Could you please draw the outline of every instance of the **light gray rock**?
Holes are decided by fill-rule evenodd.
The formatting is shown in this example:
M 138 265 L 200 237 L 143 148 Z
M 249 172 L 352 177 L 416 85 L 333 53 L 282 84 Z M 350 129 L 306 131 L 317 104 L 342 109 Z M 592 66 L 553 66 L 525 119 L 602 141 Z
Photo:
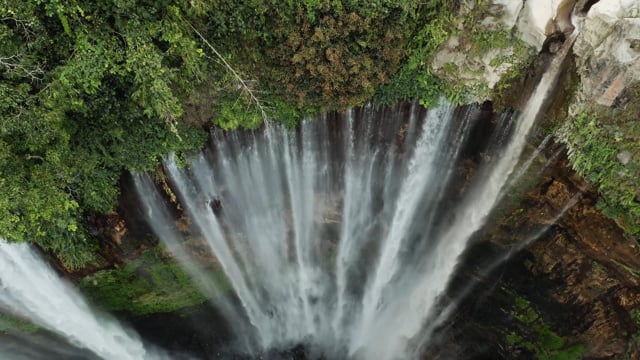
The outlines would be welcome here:
M 640 80 L 640 50 L 634 46 L 640 38 L 640 0 L 609 0 L 599 2 L 592 6 L 582 25 L 574 47 L 574 52 L 581 85 L 578 97 L 579 102 L 589 103 L 593 102 L 606 106 L 613 106 L 616 99 L 626 87 Z
M 631 154 L 629 151 L 625 150 L 617 154 L 617 158 L 623 165 L 627 165 L 631 160 L 632 155 Z

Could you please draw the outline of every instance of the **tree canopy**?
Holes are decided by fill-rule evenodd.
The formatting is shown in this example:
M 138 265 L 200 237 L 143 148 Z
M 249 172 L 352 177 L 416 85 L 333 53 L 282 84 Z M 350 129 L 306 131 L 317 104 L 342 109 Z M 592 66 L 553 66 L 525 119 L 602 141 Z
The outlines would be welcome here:
M 412 54 L 407 45 L 416 33 L 424 30 L 444 7 L 441 1 L 390 0 L 296 1 L 255 0 L 234 1 L 176 0 L 26 0 L 22 1 L 0 0 L 0 187 L 0 237 L 15 241 L 32 241 L 57 255 L 68 268 L 80 267 L 91 260 L 95 242 L 88 233 L 87 212 L 108 213 L 114 211 L 119 194 L 118 181 L 124 170 L 152 170 L 168 152 L 185 152 L 202 147 L 209 126 L 236 127 L 258 127 L 264 120 L 244 90 L 259 91 L 269 116 L 291 125 L 306 114 L 364 103 L 381 85 L 391 84 L 396 73 Z M 246 77 L 245 89 L 238 87 L 238 76 Z M 239 71 L 236 77 L 229 72 L 229 63 Z

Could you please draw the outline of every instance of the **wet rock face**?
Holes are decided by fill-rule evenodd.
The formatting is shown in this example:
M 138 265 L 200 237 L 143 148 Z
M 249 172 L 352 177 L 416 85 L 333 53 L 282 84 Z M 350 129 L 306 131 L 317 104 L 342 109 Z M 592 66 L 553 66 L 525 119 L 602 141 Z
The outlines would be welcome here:
M 626 237 L 613 221 L 602 216 L 595 207 L 597 193 L 569 170 L 565 159 L 544 171 L 538 184 L 525 193 L 516 204 L 504 205 L 502 220 L 498 220 L 498 225 L 486 230 L 477 244 L 467 252 L 463 267 L 450 292 L 452 298 L 456 298 L 455 283 L 463 283 L 473 279 L 482 279 L 460 307 L 456 315 L 442 332 L 444 340 L 428 349 L 431 355 L 442 358 L 455 353 L 459 359 L 472 359 L 487 353 L 496 358 L 539 358 L 541 353 L 558 354 L 574 346 L 579 357 L 566 358 L 609 359 L 636 359 L 640 354 L 636 338 L 640 332 L 636 309 L 640 309 L 640 254 L 637 242 Z M 520 251 L 511 255 L 510 259 L 487 276 L 482 274 L 488 267 L 477 258 L 498 258 L 507 249 L 514 249 L 528 236 L 540 229 L 546 229 L 538 239 Z M 555 216 L 577 196 L 578 200 L 554 223 Z M 556 348 L 546 349 L 545 339 L 560 339 Z M 486 343 L 499 344 L 488 349 L 481 347 Z
M 629 320 L 628 308 L 638 306 L 638 295 L 637 291 L 638 279 L 626 270 L 625 266 L 638 266 L 638 260 L 634 246 L 626 241 L 612 224 L 593 209 L 590 199 L 585 199 L 566 214 L 561 223 L 559 232 L 552 237 L 536 243 L 528 249 L 535 258 L 526 265 L 534 277 L 545 277 L 558 285 L 547 290 L 549 294 L 558 304 L 568 305 L 572 315 L 570 324 L 567 328 L 577 340 L 587 345 L 587 356 L 597 358 L 609 358 L 626 354 L 630 336 L 634 331 L 634 326 Z M 561 182 L 555 181 L 554 187 L 565 187 Z M 558 198 L 566 197 L 567 192 L 560 192 Z M 549 203 L 554 202 L 557 198 L 549 197 Z
M 558 33 L 568 34 L 572 32 L 574 27 L 570 20 L 571 16 L 571 12 L 576 2 L 575 0 L 542 0 L 534 1 L 524 1 L 521 9 L 517 16 L 517 21 L 516 25 L 521 38 L 526 42 L 540 49 L 547 38 L 553 34 Z
M 547 293 L 556 303 L 568 306 L 571 322 L 564 325 L 574 339 L 586 345 L 585 358 L 623 358 L 628 355 L 633 342 L 632 335 L 638 331 L 637 326 L 630 317 L 630 311 L 640 305 L 640 272 L 640 259 L 637 242 L 627 238 L 614 222 L 606 218 L 595 209 L 596 194 L 579 179 L 563 171 L 559 174 L 547 175 L 548 186 L 543 191 L 527 193 L 532 205 L 528 213 L 537 212 L 547 207 L 558 209 L 578 191 L 582 193 L 581 198 L 575 206 L 568 210 L 560 220 L 553 235 L 536 242 L 526 250 L 534 257 L 525 265 L 534 278 L 545 278 L 558 285 L 547 288 Z M 524 214 L 525 221 L 540 222 L 538 218 Z
M 571 13 L 576 5 L 585 1 L 567 0 L 493 0 L 492 3 L 501 8 L 501 15 L 499 19 L 504 25 L 517 31 L 521 39 L 538 50 L 542 48 L 547 38 L 556 34 L 568 34 L 572 32 L 574 27 L 571 21 Z

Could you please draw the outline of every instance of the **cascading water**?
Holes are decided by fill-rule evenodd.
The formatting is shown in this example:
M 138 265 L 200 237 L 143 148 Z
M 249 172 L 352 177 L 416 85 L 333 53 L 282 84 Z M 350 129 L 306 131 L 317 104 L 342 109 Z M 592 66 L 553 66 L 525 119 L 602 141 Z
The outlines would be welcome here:
M 576 35 L 566 41 L 514 125 L 501 127 L 493 145 L 494 160 L 484 163 L 472 182 L 455 178 L 456 162 L 467 138 L 474 109 L 464 115 L 445 102 L 428 112 L 418 105 L 380 112 L 370 106 L 302 123 L 295 132 L 276 127 L 248 133 L 213 132 L 210 150 L 198 155 L 183 169 L 172 156 L 163 165 L 170 186 L 159 188 L 149 174 L 132 175 L 151 228 L 221 311 L 237 338 L 235 345 L 241 352 L 252 354 L 304 344 L 316 357 L 361 359 L 393 359 L 418 358 L 419 348 L 456 305 L 440 303 L 462 253 L 503 195 L 523 151 L 529 133 Z M 96 315 L 72 288 L 61 281 L 26 245 L 10 245 L 0 242 L 0 307 L 65 337 L 70 343 L 106 359 L 149 359 L 161 356 L 147 352 L 138 337 L 105 315 Z M 452 181 L 464 188 L 454 206 L 448 198 Z M 190 249 L 195 244 L 206 244 L 210 255 L 203 257 Z M 175 224 L 176 213 L 191 227 L 181 231 Z M 214 280 L 211 269 L 224 271 L 225 280 Z M 509 133 L 507 145 L 498 142 Z M 174 192 L 178 199 L 167 200 Z
M 0 309 L 17 315 L 62 336 L 74 346 L 89 350 L 104 359 L 140 360 L 145 359 L 158 359 L 159 355 L 150 354 L 136 335 L 105 314 L 99 314 L 93 311 L 74 288 L 65 282 L 31 250 L 27 244 L 9 244 L 0 240 Z M 0 356 L 9 359 L 34 359 L 33 355 L 28 354 L 30 349 L 5 349 L 4 341 L 0 341 Z M 54 351 L 50 349 L 48 354 L 53 355 Z
M 450 173 L 465 132 L 464 124 L 451 130 L 452 106 L 445 104 L 425 114 L 424 109 L 413 106 L 407 123 L 403 124 L 404 113 L 377 114 L 372 108 L 349 112 L 342 118 L 332 120 L 334 126 L 327 126 L 327 119 L 305 122 L 297 134 L 275 128 L 243 138 L 239 135 L 214 134 L 212 153 L 199 155 L 188 169 L 181 170 L 173 158 L 164 163 L 167 173 L 189 217 L 225 272 L 245 314 L 231 313 L 229 322 L 246 330 L 249 326 L 238 322 L 246 318 L 256 332 L 254 344 L 258 349 L 290 346 L 305 342 L 336 358 L 362 337 L 356 323 L 367 316 L 368 308 L 359 305 L 367 281 L 374 287 L 378 277 L 367 273 L 381 254 L 396 253 L 384 267 L 398 268 L 405 237 L 419 237 L 423 231 L 418 214 L 429 214 L 435 212 L 437 201 L 424 201 L 425 197 L 436 200 Z M 180 250 L 181 235 L 173 228 L 170 213 L 148 175 L 135 175 L 136 186 L 148 210 L 148 217 L 157 235 L 172 249 Z M 177 256 L 198 279 L 202 273 L 183 250 Z M 226 311 L 235 309 L 232 304 L 224 303 Z M 378 315 L 393 316 L 383 311 L 373 311 Z M 454 142 L 455 146 L 445 146 L 445 142 Z
M 176 210 L 167 203 L 148 175 L 136 174 L 133 179 L 155 234 L 164 242 L 226 314 L 231 326 L 244 341 L 245 351 L 250 352 L 305 344 L 311 349 L 330 358 L 391 359 L 415 356 L 420 343 L 442 320 L 437 305 L 471 236 L 480 229 L 501 197 L 523 151 L 527 137 L 576 35 L 567 41 L 543 77 L 513 129 L 508 143 L 493 157 L 498 159 L 485 165 L 458 204 L 445 215 L 440 214 L 444 194 L 468 128 L 464 121 L 453 125 L 453 107 L 445 103 L 425 113 L 414 104 L 405 123 L 400 111 L 378 114 L 370 107 L 347 112 L 342 118 L 305 121 L 295 133 L 277 127 L 247 134 L 214 132 L 210 150 L 195 157 L 183 170 L 173 157 L 164 163 L 168 180 L 193 228 L 190 234 L 180 233 L 172 223 Z M 223 286 L 204 280 L 207 272 L 188 254 L 184 240 L 204 242 L 226 275 L 236 299 L 225 296 Z

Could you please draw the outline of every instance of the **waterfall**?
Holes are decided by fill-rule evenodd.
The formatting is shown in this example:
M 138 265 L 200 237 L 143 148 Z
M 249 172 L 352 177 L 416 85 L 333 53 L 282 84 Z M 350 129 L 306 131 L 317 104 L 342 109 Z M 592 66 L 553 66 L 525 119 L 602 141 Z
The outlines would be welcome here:
M 64 281 L 26 244 L 9 244 L 0 240 L 0 309 L 17 315 L 62 336 L 73 345 L 79 348 L 87 349 L 104 359 L 138 360 L 160 358 L 147 352 L 136 334 L 121 325 L 109 316 L 93 311 L 76 290 Z M 0 354 L 12 358 L 34 358 L 29 348 L 3 351 L 5 347 L 0 343 Z M 55 354 L 54 349 L 50 349 L 48 354 Z
M 470 114 L 455 114 L 452 106 L 441 100 L 441 106 L 427 111 L 415 104 L 409 109 L 377 111 L 371 106 L 303 122 L 295 132 L 277 126 L 253 132 L 213 132 L 209 149 L 193 157 L 183 168 L 173 156 L 165 160 L 164 167 L 170 190 L 158 188 L 148 173 L 132 175 L 150 227 L 227 317 L 230 326 L 243 341 L 244 352 L 253 353 L 305 344 L 310 350 L 330 358 L 393 359 L 415 356 L 418 347 L 450 311 L 437 306 L 470 239 L 482 226 L 509 186 L 522 172 L 514 172 L 527 142 L 528 135 L 560 71 L 575 38 L 575 34 L 563 45 L 513 126 L 497 129 L 496 142 L 508 135 L 507 145 L 491 144 L 494 160 L 484 163 L 455 206 L 446 206 L 445 194 L 454 176 L 455 165 L 469 129 Z M 206 267 L 188 248 L 193 243 L 204 244 L 219 268 L 225 272 L 229 286 L 208 280 Z M 175 224 L 175 212 L 182 212 L 192 229 L 179 231 Z
M 504 194 L 505 187 L 521 156 L 526 144 L 527 136 L 543 106 L 549 92 L 555 84 L 566 56 L 570 50 L 576 35 L 567 40 L 547 71 L 543 76 L 521 114 L 516 119 L 517 125 L 506 148 L 501 153 L 497 162 L 485 168 L 479 176 L 479 180 L 468 192 L 465 198 L 452 215 L 453 220 L 447 228 L 436 235 L 437 246 L 427 255 L 432 261 L 426 262 L 402 291 L 403 297 L 393 302 L 392 309 L 385 318 L 380 312 L 364 319 L 360 329 L 362 335 L 366 329 L 378 329 L 384 326 L 394 329 L 393 341 L 389 342 L 386 334 L 382 333 L 366 342 L 356 345 L 361 347 L 368 358 L 375 357 L 389 359 L 393 358 L 405 348 L 405 340 L 413 337 L 423 328 L 424 322 L 434 309 L 437 299 L 444 291 L 455 270 L 458 258 L 465 249 L 471 236 L 483 226 L 489 214 Z M 426 332 L 432 331 L 436 322 L 426 325 Z M 377 305 L 383 304 L 383 299 L 378 296 Z M 382 253 L 383 259 L 390 254 Z M 352 352 L 358 349 L 351 347 Z M 385 278 L 390 279 L 385 273 Z
M 459 161 L 480 112 L 479 105 L 457 110 L 443 99 L 438 107 L 427 110 L 416 104 L 379 109 L 371 105 L 303 121 L 295 131 L 276 126 L 254 131 L 213 131 L 208 149 L 184 161 L 172 156 L 164 160 L 161 181 L 149 174 L 132 174 L 148 225 L 226 319 L 238 352 L 254 356 L 304 344 L 313 357 L 392 360 L 419 357 L 420 348 L 455 309 L 456 301 L 448 303 L 443 299 L 461 255 L 514 181 L 524 173 L 518 167 L 529 133 L 561 70 L 561 66 L 576 36 L 572 35 L 562 47 L 519 116 L 501 118 L 488 147 L 489 159 L 479 164 L 474 176 L 461 178 Z M 28 245 L 0 242 L 0 309 L 26 319 L 61 337 L 41 339 L 40 348 L 61 339 L 102 359 L 159 359 L 167 356 L 147 349 L 137 335 L 107 315 L 93 310 L 74 288 L 62 280 Z M 36 358 L 41 351 L 0 343 L 0 355 L 16 359 Z M 51 351 L 66 357 L 83 357 L 63 347 Z M 462 293 L 472 291 L 469 284 Z
M 210 282 L 205 290 L 217 304 L 224 307 L 231 325 L 246 337 L 248 328 L 255 328 L 253 343 L 257 350 L 291 346 L 304 342 L 335 358 L 361 336 L 355 326 L 357 308 L 364 314 L 369 308 L 359 306 L 362 282 L 385 285 L 378 277 L 367 273 L 375 261 L 376 254 L 395 253 L 395 260 L 381 260 L 380 275 L 407 270 L 397 262 L 407 241 L 421 232 L 421 216 L 436 212 L 435 202 L 425 202 L 424 197 L 436 199 L 451 171 L 459 146 L 445 146 L 445 142 L 461 143 L 465 133 L 463 124 L 451 132 L 452 106 L 443 102 L 441 106 L 428 112 L 416 105 L 412 106 L 407 122 L 402 111 L 378 112 L 371 107 L 351 111 L 338 118 L 305 121 L 297 133 L 275 127 L 254 133 L 213 134 L 210 152 L 197 155 L 187 168 L 181 169 L 174 158 L 166 159 L 165 167 L 169 180 L 193 226 L 196 240 L 205 243 L 227 276 L 240 306 L 233 306 Z M 184 237 L 172 224 L 171 211 L 148 175 L 136 174 L 134 179 L 149 221 L 156 234 L 186 267 L 195 279 L 203 279 L 203 272 L 195 259 L 190 259 L 180 240 Z
M 371 104 L 339 114 L 328 114 L 304 121 L 294 130 L 274 125 L 255 131 L 227 132 L 214 128 L 207 149 L 186 159 L 171 154 L 157 174 L 137 173 L 131 174 L 149 227 L 228 322 L 238 353 L 260 356 L 271 351 L 304 345 L 313 358 L 394 360 L 419 357 L 421 348 L 459 304 L 445 297 L 461 256 L 509 189 L 523 173 L 544 145 L 525 161 L 521 162 L 530 132 L 554 86 L 580 27 L 579 19 L 573 18 L 575 30 L 562 45 L 520 115 L 502 118 L 486 150 L 489 155 L 470 174 L 460 175 L 460 160 L 479 112 L 479 105 L 460 110 L 443 99 L 437 107 L 426 109 L 417 104 L 378 109 Z M 35 323 L 56 336 L 45 335 L 33 350 L 0 341 L 0 356 L 16 359 L 36 358 L 59 339 L 78 349 L 51 349 L 61 357 L 83 357 L 89 352 L 102 359 L 163 359 L 168 355 L 147 348 L 138 335 L 108 315 L 95 310 L 26 244 L 9 244 L 1 240 L 0 245 L 0 310 Z M 578 200 L 578 194 L 555 216 L 556 220 Z M 515 247 L 519 250 L 538 237 L 536 233 Z M 521 4 L 512 1 L 509 14 L 516 15 Z M 489 264 L 492 268 L 507 260 L 508 254 Z M 466 284 L 460 293 L 467 296 L 474 284 Z M 16 338 L 17 343 L 30 340 Z

